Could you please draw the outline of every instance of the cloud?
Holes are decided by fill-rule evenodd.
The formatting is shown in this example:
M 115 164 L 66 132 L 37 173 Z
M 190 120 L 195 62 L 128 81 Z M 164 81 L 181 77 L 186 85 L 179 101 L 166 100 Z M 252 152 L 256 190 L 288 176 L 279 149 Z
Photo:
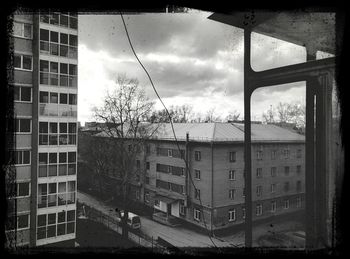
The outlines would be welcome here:
M 151 76 L 160 96 L 165 100 L 167 105 L 193 104 L 196 111 L 203 111 L 214 107 L 219 113 L 226 114 L 231 110 L 243 111 L 243 30 L 207 19 L 209 13 L 199 12 L 192 14 L 156 14 L 128 15 L 124 16 L 135 51 Z M 140 85 L 144 86 L 147 94 L 153 100 L 157 99 L 147 76 L 132 53 L 119 15 L 79 15 L 79 119 L 88 117 L 92 106 L 97 105 L 102 101 L 106 89 L 113 87 L 116 76 L 120 73 L 139 79 Z M 305 58 L 305 52 L 303 48 L 268 37 L 253 35 L 252 48 L 252 65 L 255 70 L 259 70 L 303 62 Z M 260 102 L 258 113 L 267 105 L 286 96 L 290 99 L 294 99 L 299 96 L 291 96 L 299 93 L 300 84 L 290 84 L 283 87 L 266 88 L 255 93 L 256 102 Z

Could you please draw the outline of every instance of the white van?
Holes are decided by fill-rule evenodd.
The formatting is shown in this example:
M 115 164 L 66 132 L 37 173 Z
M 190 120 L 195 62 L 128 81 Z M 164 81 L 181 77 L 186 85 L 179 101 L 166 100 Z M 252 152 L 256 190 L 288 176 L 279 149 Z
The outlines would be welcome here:
M 141 225 L 141 221 L 139 216 L 131 212 L 128 212 L 128 218 L 127 223 L 131 228 L 136 229 L 140 229 Z M 124 215 L 124 211 L 121 211 L 120 213 L 122 218 Z M 119 223 L 122 220 L 118 218 Z

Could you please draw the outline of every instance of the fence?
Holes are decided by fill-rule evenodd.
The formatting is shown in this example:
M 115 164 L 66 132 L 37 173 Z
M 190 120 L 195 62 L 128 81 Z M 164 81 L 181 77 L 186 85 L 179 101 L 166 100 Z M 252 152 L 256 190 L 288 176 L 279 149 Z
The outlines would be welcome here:
M 78 202 L 77 205 L 78 213 L 85 213 L 85 216 L 90 220 L 100 223 L 104 225 L 109 229 L 122 235 L 122 228 L 121 223 L 114 218 L 94 208 L 89 206 L 84 203 Z M 152 237 L 150 237 L 141 232 L 134 232 L 129 229 L 128 234 L 128 239 L 132 241 L 139 246 L 150 248 L 154 251 L 161 253 L 169 253 L 168 248 L 161 245 L 157 242 L 157 240 Z M 83 206 L 85 211 L 83 212 Z

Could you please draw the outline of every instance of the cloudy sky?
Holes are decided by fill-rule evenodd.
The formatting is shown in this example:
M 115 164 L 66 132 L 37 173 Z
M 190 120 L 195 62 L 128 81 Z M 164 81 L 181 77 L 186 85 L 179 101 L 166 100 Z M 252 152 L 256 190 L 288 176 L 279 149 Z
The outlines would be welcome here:
M 195 113 L 205 113 L 210 109 L 215 109 L 215 114 L 224 117 L 231 111 L 238 110 L 243 116 L 243 30 L 207 19 L 211 13 L 193 10 L 186 14 L 154 14 L 124 15 L 130 37 L 136 52 L 151 76 L 159 94 L 167 106 L 187 104 L 192 105 Z M 101 104 L 107 89 L 112 89 L 116 78 L 119 73 L 124 73 L 129 77 L 136 77 L 145 89 L 148 97 L 156 102 L 156 108 L 162 108 L 145 73 L 135 58 L 130 48 L 120 15 L 112 15 L 81 14 L 79 18 L 79 79 L 78 120 L 82 122 L 93 120 L 91 108 Z M 252 50 L 252 65 L 255 70 L 261 70 L 305 61 L 306 55 L 305 48 L 253 33 Z M 259 119 L 263 111 L 281 101 L 296 101 L 305 102 L 305 91 L 304 82 L 269 88 L 263 88 L 255 92 L 252 99 L 252 119 Z

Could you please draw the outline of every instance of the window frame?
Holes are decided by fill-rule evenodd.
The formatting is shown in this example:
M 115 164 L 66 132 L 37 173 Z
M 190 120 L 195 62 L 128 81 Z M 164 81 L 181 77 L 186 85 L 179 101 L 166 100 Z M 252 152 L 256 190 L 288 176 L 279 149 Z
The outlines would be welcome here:
M 14 92 L 16 87 L 19 88 L 19 100 L 16 100 L 14 97 L 14 102 L 17 103 L 32 103 L 33 99 L 33 87 L 31 86 L 27 86 L 16 84 L 12 84 L 13 90 Z M 30 101 L 26 101 L 22 100 L 22 88 L 25 88 L 30 89 Z
M 201 180 L 201 170 L 197 169 L 194 169 L 195 175 L 194 179 L 195 178 L 197 180 Z
M 16 55 L 21 57 L 21 66 L 20 68 L 13 66 L 14 71 L 15 70 L 22 71 L 27 71 L 32 72 L 33 70 L 33 58 L 32 54 L 14 52 L 16 53 L 13 54 L 15 58 Z M 23 57 L 26 56 L 31 58 L 31 69 L 27 69 L 23 68 Z
M 236 162 L 236 151 L 230 151 L 229 154 L 229 162 L 232 163 Z
M 16 129 L 16 125 L 14 131 L 15 135 L 21 135 L 32 134 L 32 118 L 24 117 L 17 117 L 16 116 L 15 121 L 18 120 L 19 122 L 19 128 L 20 129 Z M 30 131 L 20 131 L 21 130 L 21 120 L 29 120 L 30 122 Z M 20 130 L 18 131 L 16 130 Z
M 229 216 L 229 222 L 233 222 L 236 221 L 236 210 L 234 207 L 232 210 L 231 208 L 228 212 Z M 232 216 L 233 214 L 233 218 Z
M 193 217 L 194 219 L 195 220 L 199 222 L 201 221 L 201 211 L 199 209 L 195 208 L 194 209 Z
M 21 24 L 21 29 L 22 35 L 18 35 L 14 34 L 15 30 L 13 30 L 12 36 L 14 37 L 28 40 L 32 40 L 33 38 L 33 24 L 29 23 L 27 23 L 15 20 L 14 22 L 13 20 L 14 25 L 16 23 Z M 25 25 L 29 25 L 31 29 L 30 32 L 30 37 L 25 37 L 24 29 L 25 31 Z
M 236 170 L 229 170 L 229 180 L 231 181 L 235 181 L 236 179 Z
M 194 153 L 195 157 L 195 161 L 201 161 L 201 151 L 195 151 L 195 155 Z

